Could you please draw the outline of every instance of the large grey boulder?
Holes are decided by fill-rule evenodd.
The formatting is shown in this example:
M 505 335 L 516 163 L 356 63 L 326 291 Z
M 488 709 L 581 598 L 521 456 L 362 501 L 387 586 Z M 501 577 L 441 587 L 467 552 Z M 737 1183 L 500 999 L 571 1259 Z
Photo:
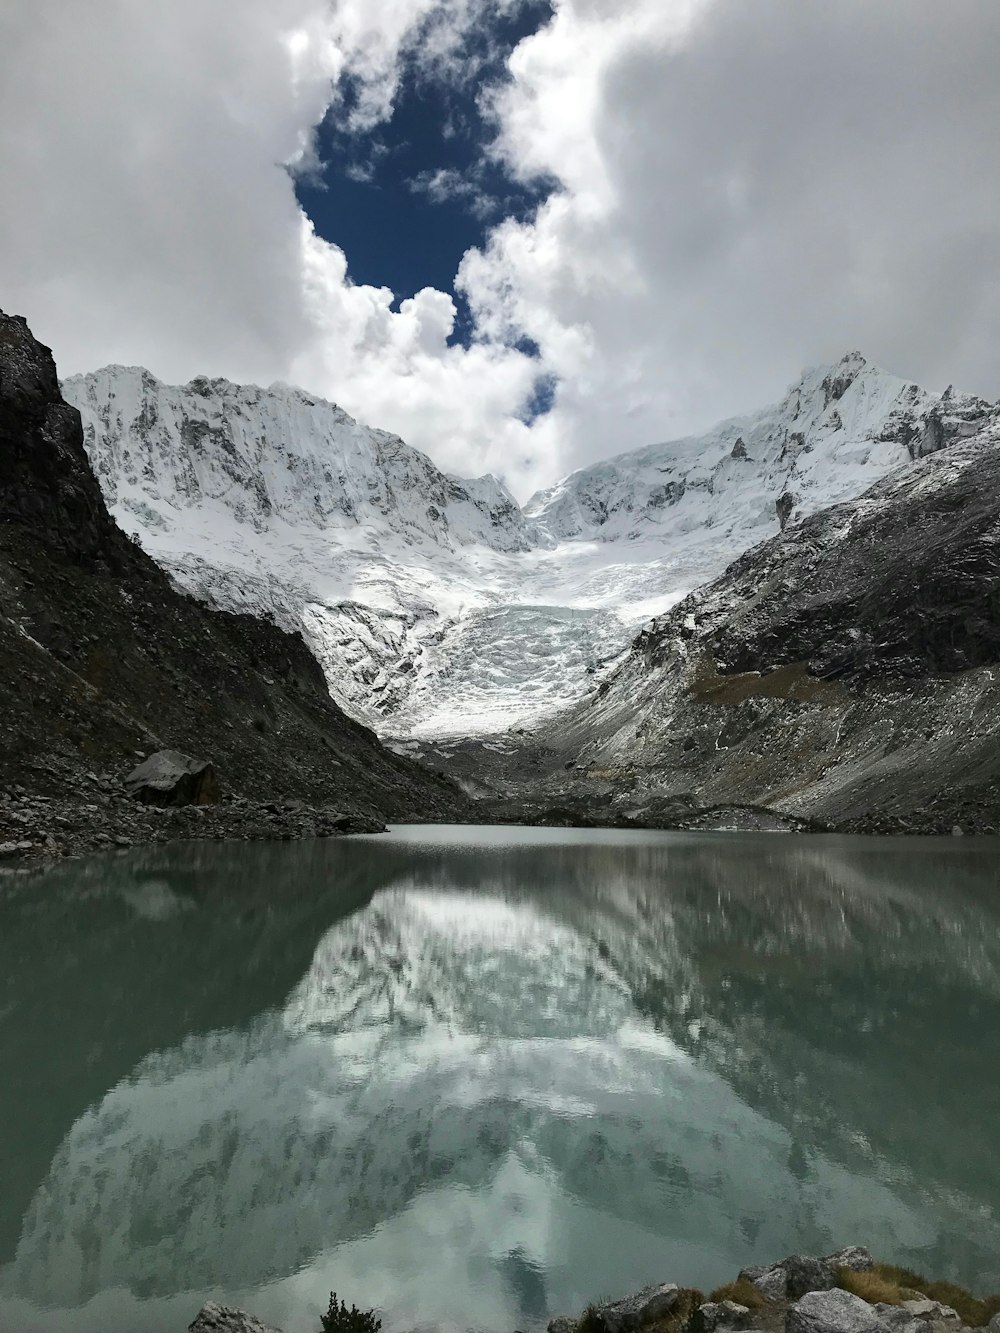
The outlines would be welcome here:
M 989 1333 L 1000 1333 L 1000 1311 L 991 1318 L 987 1327 Z
M 664 1318 L 674 1310 L 679 1298 L 679 1290 L 676 1284 L 669 1283 L 649 1286 L 617 1301 L 595 1308 L 593 1312 L 594 1317 L 606 1333 L 631 1333 L 645 1325 Z
M 163 750 L 152 755 L 130 773 L 124 782 L 128 795 L 144 804 L 162 807 L 196 804 L 201 805 L 215 803 L 219 798 L 219 789 L 214 769 L 210 763 L 173 750 Z
M 834 1268 L 829 1261 L 801 1255 L 792 1255 L 777 1264 L 767 1268 L 756 1267 L 744 1268 L 738 1276 L 750 1282 L 769 1300 L 797 1299 L 811 1291 L 831 1289 L 835 1285 L 836 1279 Z
M 791 1306 L 786 1315 L 785 1333 L 888 1333 L 890 1325 L 883 1320 L 875 1308 L 857 1296 L 842 1289 L 835 1288 L 830 1290 L 809 1292 Z
M 189 1333 L 281 1333 L 281 1330 L 265 1324 L 253 1316 L 243 1311 L 209 1302 L 205 1304 L 195 1319 L 189 1326 Z

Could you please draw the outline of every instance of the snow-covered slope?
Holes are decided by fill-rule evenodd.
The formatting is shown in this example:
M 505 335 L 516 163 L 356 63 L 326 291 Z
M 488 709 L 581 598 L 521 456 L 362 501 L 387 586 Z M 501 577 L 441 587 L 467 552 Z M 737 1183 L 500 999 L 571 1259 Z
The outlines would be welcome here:
M 579 696 L 594 671 L 626 647 L 639 626 L 722 569 L 735 556 L 804 514 L 859 493 L 897 466 L 978 432 L 996 407 L 949 391 L 938 397 L 878 369 L 853 352 L 835 366 L 808 371 L 779 404 L 692 438 L 639 450 L 577 472 L 520 508 L 496 477 L 463 480 L 443 473 L 425 456 L 391 435 L 358 424 L 335 406 L 281 384 L 266 390 L 200 378 L 183 387 L 166 386 L 142 369 L 113 367 L 65 381 L 63 394 L 81 410 L 90 457 L 114 515 L 185 588 L 223 608 L 270 614 L 285 628 L 301 628 L 322 663 L 335 698 L 384 733 L 432 736 L 491 732 L 530 722 Z
M 703 542 L 709 528 L 713 539 L 741 551 L 815 509 L 858 495 L 877 478 L 903 464 L 977 432 L 992 405 L 949 389 L 940 397 L 869 364 L 859 352 L 851 352 L 835 366 L 809 369 L 780 402 L 752 415 L 723 422 L 708 433 L 634 451 L 574 473 L 529 501 L 524 512 L 554 539 L 637 540 L 651 536 L 688 546 Z

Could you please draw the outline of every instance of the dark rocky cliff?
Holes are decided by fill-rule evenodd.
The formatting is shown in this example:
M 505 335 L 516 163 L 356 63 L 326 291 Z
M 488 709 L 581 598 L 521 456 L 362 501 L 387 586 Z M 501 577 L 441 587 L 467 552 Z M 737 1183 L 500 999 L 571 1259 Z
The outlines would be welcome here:
M 24 320 L 0 314 L 0 706 L 3 718 L 3 745 L 0 749 L 0 844 L 32 821 L 10 807 L 26 795 L 88 803 L 94 824 L 139 756 L 168 747 L 202 756 L 215 763 L 224 793 L 252 802 L 304 801 L 370 820 L 455 818 L 466 811 L 466 801 L 450 782 L 386 750 L 370 731 L 346 717 L 330 698 L 321 670 L 301 639 L 259 619 L 215 612 L 176 591 L 166 576 L 111 520 L 84 452 L 79 414 L 62 400 L 51 353 L 33 338 Z

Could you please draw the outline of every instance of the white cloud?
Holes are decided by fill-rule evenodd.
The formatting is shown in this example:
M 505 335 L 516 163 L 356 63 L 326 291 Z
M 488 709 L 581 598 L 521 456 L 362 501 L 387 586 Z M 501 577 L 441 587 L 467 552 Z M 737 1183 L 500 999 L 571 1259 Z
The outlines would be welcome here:
M 168 380 L 203 372 L 262 382 L 289 379 L 334 398 L 363 419 L 398 431 L 452 470 L 504 472 L 522 491 L 572 465 L 700 425 L 776 394 L 801 366 L 857 346 L 900 373 L 995 394 L 1000 390 L 1000 178 L 995 169 L 1000 93 L 993 69 L 1000 19 L 994 0 L 944 7 L 934 0 L 839 0 L 834 6 L 767 0 L 557 0 L 553 21 L 513 53 L 510 85 L 486 97 L 497 126 L 496 152 L 514 174 L 558 185 L 531 223 L 502 222 L 462 263 L 459 279 L 477 317 L 477 339 L 469 349 L 447 346 L 456 311 L 449 295 L 425 289 L 394 311 L 389 290 L 349 284 L 342 252 L 316 236 L 300 214 L 284 164 L 310 168 L 313 133 L 346 70 L 355 78 L 354 127 L 372 125 L 391 111 L 403 55 L 417 43 L 421 62 L 459 78 L 470 76 L 461 36 L 511 0 L 209 0 L 179 0 L 155 10 L 118 1 L 12 0 L 0 17 L 0 306 L 27 315 L 67 373 L 115 360 L 142 363 Z M 528 427 L 519 419 L 540 369 L 560 379 L 554 411 Z M 541 347 L 542 366 L 507 344 L 524 335 Z
M 840 0 L 834 5 L 803 6 L 792 0 L 738 0 L 666 4 L 653 0 L 561 0 L 555 22 L 521 45 L 511 64 L 515 82 L 498 98 L 499 151 L 520 174 L 555 176 L 563 186 L 528 227 L 508 223 L 496 229 L 483 253 L 466 256 L 460 277 L 484 327 L 499 336 L 517 329 L 535 339 L 562 382 L 550 429 L 567 466 L 706 424 L 777 395 L 803 364 L 837 357 L 856 344 L 887 367 L 943 387 L 949 380 L 990 395 L 1000 392 L 1000 182 L 993 164 L 1000 126 L 1000 88 L 993 74 L 1000 10 L 984 1 L 946 10 L 930 0 Z

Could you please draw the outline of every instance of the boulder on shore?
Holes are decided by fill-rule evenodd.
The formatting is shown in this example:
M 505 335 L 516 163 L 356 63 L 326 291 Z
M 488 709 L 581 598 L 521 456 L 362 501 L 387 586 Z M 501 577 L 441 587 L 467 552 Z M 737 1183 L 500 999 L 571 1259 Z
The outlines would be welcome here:
M 829 1290 L 817 1290 L 809 1292 L 787 1311 L 785 1333 L 889 1333 L 889 1326 L 879 1315 L 876 1309 L 861 1298 L 841 1288 Z
M 732 1330 L 745 1330 L 752 1326 L 752 1317 L 748 1307 L 729 1300 L 703 1303 L 698 1309 L 694 1318 L 694 1327 L 698 1333 L 713 1333 Z
M 159 807 L 214 804 L 219 798 L 219 789 L 214 767 L 208 762 L 171 749 L 154 753 L 130 773 L 125 780 L 126 791 L 130 796 L 144 804 Z
M 679 1300 L 679 1290 L 676 1284 L 666 1283 L 649 1286 L 619 1300 L 594 1308 L 594 1316 L 606 1333 L 627 1333 L 664 1318 L 673 1311 Z

